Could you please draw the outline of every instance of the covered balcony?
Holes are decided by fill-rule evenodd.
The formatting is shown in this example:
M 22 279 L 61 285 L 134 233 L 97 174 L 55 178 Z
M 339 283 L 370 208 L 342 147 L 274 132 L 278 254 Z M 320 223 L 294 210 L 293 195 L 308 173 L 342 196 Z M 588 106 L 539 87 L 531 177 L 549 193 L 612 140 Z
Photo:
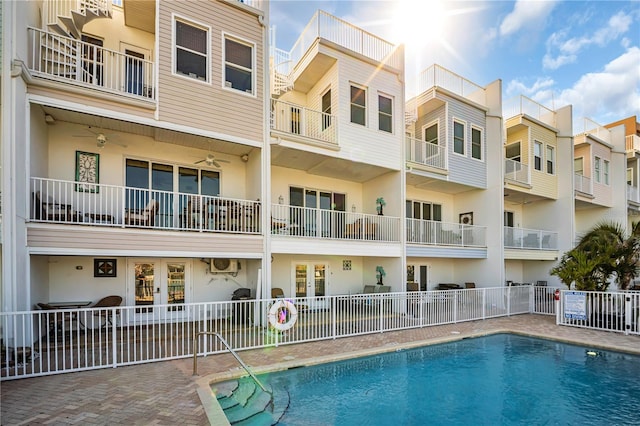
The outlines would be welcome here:
M 405 138 L 406 156 L 407 161 L 413 163 L 442 170 L 447 170 L 446 157 L 446 151 L 445 147 L 425 141 L 406 136 Z
M 505 180 L 517 183 L 524 185 L 531 185 L 530 177 L 529 166 L 518 161 L 510 159 L 505 159 Z
M 186 193 L 144 189 L 111 185 L 93 184 L 33 177 L 31 181 L 30 196 L 30 221 L 43 223 L 79 225 L 173 231 L 214 232 L 249 234 L 260 234 L 260 201 L 255 201 Z
M 400 242 L 400 218 L 391 216 L 375 215 L 353 212 L 349 212 L 292 206 L 279 204 L 273 204 L 271 210 L 271 233 L 282 237 L 348 240 L 354 240 L 376 242 Z
M 26 65 L 33 76 L 55 81 L 67 83 L 82 87 L 98 90 L 102 92 L 121 95 L 131 98 L 152 101 L 157 98 L 154 90 L 156 78 L 153 62 L 69 37 L 60 35 L 34 28 L 28 28 L 28 40 L 30 48 L 30 55 Z
M 550 231 L 530 229 L 504 226 L 504 245 L 505 249 L 543 250 L 558 250 L 558 233 Z
M 593 194 L 593 186 L 591 178 L 577 173 L 574 176 L 574 190 L 583 194 L 587 194 L 589 195 Z
M 503 117 L 507 119 L 522 115 L 525 115 L 556 129 L 557 125 L 556 112 L 546 107 L 531 99 L 521 95 L 504 102 L 503 107 Z
M 310 142 L 319 142 L 338 146 L 338 121 L 336 116 L 319 111 L 310 109 L 304 106 L 275 99 L 271 99 L 271 106 L 270 125 L 273 134 L 281 137 L 297 139 L 301 141 Z
M 463 247 L 486 247 L 486 227 L 480 226 L 430 220 L 412 219 L 406 219 L 407 233 L 407 244 L 452 246 Z

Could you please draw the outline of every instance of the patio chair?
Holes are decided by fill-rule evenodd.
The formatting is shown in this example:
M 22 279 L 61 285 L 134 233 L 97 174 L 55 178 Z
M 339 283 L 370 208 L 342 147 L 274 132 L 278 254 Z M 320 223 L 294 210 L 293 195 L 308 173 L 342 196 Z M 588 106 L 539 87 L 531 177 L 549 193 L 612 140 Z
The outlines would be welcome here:
M 465 289 L 475 289 L 476 287 L 475 283 L 473 282 L 465 282 Z
M 271 291 L 271 297 L 274 298 L 284 298 L 285 296 L 283 290 L 280 288 L 272 288 Z
M 148 226 L 153 227 L 155 223 L 155 217 L 158 207 L 158 203 L 155 199 L 151 199 L 145 208 L 141 210 L 137 209 L 126 209 L 124 217 L 124 221 L 126 225 L 139 226 Z
M 187 203 L 186 212 L 186 216 L 187 220 L 185 225 L 189 229 L 199 229 L 202 222 L 203 214 L 203 210 L 200 196 L 190 196 Z
M 72 210 L 72 205 L 70 204 L 59 203 L 54 201 L 48 196 L 46 201 L 41 201 L 40 192 L 38 191 L 33 194 L 33 210 L 32 214 L 34 219 L 58 222 L 82 222 L 82 216 L 79 212 Z
M 96 322 L 101 325 L 99 328 L 107 327 L 107 324 L 113 325 L 113 319 L 112 312 L 109 308 L 120 306 L 123 300 L 122 296 L 115 295 L 105 296 L 89 308 L 93 308 L 90 327 L 86 327 L 90 324 L 82 324 L 87 328 L 98 328 L 93 326 Z M 120 315 L 120 311 L 118 308 L 115 312 L 116 316 Z M 85 316 L 86 312 L 84 312 Z

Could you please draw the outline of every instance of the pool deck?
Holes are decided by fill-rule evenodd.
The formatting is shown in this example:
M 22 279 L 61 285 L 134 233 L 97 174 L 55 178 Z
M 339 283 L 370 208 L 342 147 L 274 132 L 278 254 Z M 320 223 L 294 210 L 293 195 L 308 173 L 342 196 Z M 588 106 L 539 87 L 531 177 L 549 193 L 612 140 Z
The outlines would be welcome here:
M 209 382 L 244 375 L 243 370 L 230 353 L 198 358 L 198 376 L 193 376 L 193 358 L 123 367 L 1 382 L 1 425 L 51 424 L 114 425 L 187 425 L 226 424 L 226 418 L 222 417 L 208 387 Z M 598 331 L 555 325 L 555 317 L 538 315 L 518 315 L 514 316 L 354 337 L 239 352 L 239 356 L 257 373 L 366 355 L 496 333 L 509 332 L 575 343 L 597 349 L 607 349 L 640 354 L 640 336 L 626 336 L 620 333 Z

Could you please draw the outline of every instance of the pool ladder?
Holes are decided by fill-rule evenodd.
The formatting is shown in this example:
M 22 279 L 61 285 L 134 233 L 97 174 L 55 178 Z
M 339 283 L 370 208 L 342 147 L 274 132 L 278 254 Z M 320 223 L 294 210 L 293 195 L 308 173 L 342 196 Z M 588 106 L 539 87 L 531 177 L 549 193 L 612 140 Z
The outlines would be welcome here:
M 193 359 L 193 375 L 197 375 L 197 358 L 199 341 L 198 338 L 202 335 L 212 335 L 218 338 L 223 344 L 227 349 L 235 358 L 260 388 L 265 392 L 272 395 L 272 392 L 268 391 L 258 379 L 255 375 L 250 369 L 241 359 L 237 354 L 230 346 L 227 342 L 219 333 L 215 332 L 206 332 L 202 331 L 204 332 L 199 332 L 195 335 L 193 343 L 193 348 L 194 352 Z

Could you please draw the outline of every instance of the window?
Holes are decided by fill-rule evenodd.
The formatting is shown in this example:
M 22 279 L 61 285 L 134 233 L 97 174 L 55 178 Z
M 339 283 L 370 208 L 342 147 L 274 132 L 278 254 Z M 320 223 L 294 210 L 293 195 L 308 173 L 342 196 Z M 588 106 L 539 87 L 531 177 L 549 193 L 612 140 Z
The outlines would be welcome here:
M 626 175 L 627 185 L 633 186 L 633 169 L 631 168 L 627 168 L 626 171 Z
M 542 143 L 535 140 L 534 145 L 534 166 L 535 170 L 541 171 L 542 169 Z
M 366 125 L 366 90 L 355 86 L 351 86 L 351 122 L 362 125 Z
M 482 160 L 482 131 L 476 128 L 472 128 L 471 152 L 472 158 Z
M 514 212 L 510 211 L 504 211 L 504 226 L 511 227 L 515 226 L 514 225 Z
M 424 140 L 429 143 L 436 145 L 438 145 L 438 124 L 436 123 L 424 129 Z
M 521 162 L 520 142 L 516 142 L 510 144 L 506 146 L 505 153 L 507 159 L 517 162 Z
M 461 122 L 454 121 L 454 152 L 460 154 L 465 155 L 464 148 L 464 124 L 460 123 Z
M 175 20 L 175 72 L 196 79 L 208 81 L 208 31 L 200 27 L 198 27 L 180 20 Z
M 385 131 L 391 133 L 392 131 L 392 122 L 393 118 L 392 105 L 392 99 L 385 96 L 380 95 L 378 96 L 379 116 L 379 130 Z
M 578 175 L 584 175 L 583 157 L 579 157 L 579 158 L 574 159 L 574 173 Z
M 417 219 L 438 221 L 442 221 L 442 205 L 433 203 L 417 201 L 407 200 L 406 203 L 406 214 L 407 218 L 413 219 Z
M 605 185 L 609 185 L 609 170 L 610 162 L 607 160 L 603 160 L 603 175 L 604 183 Z
M 322 130 L 324 130 L 331 126 L 331 90 L 327 90 L 322 96 L 321 100 L 322 114 Z
M 549 174 L 554 174 L 555 154 L 555 150 L 553 146 L 548 145 L 546 148 L 546 172 Z
M 224 78 L 225 86 L 244 92 L 253 94 L 253 49 L 250 45 L 225 37 L 225 53 L 224 51 L 225 63 Z
M 599 183 L 601 182 L 601 160 L 599 157 L 595 157 L 594 165 L 594 169 L 595 181 Z

